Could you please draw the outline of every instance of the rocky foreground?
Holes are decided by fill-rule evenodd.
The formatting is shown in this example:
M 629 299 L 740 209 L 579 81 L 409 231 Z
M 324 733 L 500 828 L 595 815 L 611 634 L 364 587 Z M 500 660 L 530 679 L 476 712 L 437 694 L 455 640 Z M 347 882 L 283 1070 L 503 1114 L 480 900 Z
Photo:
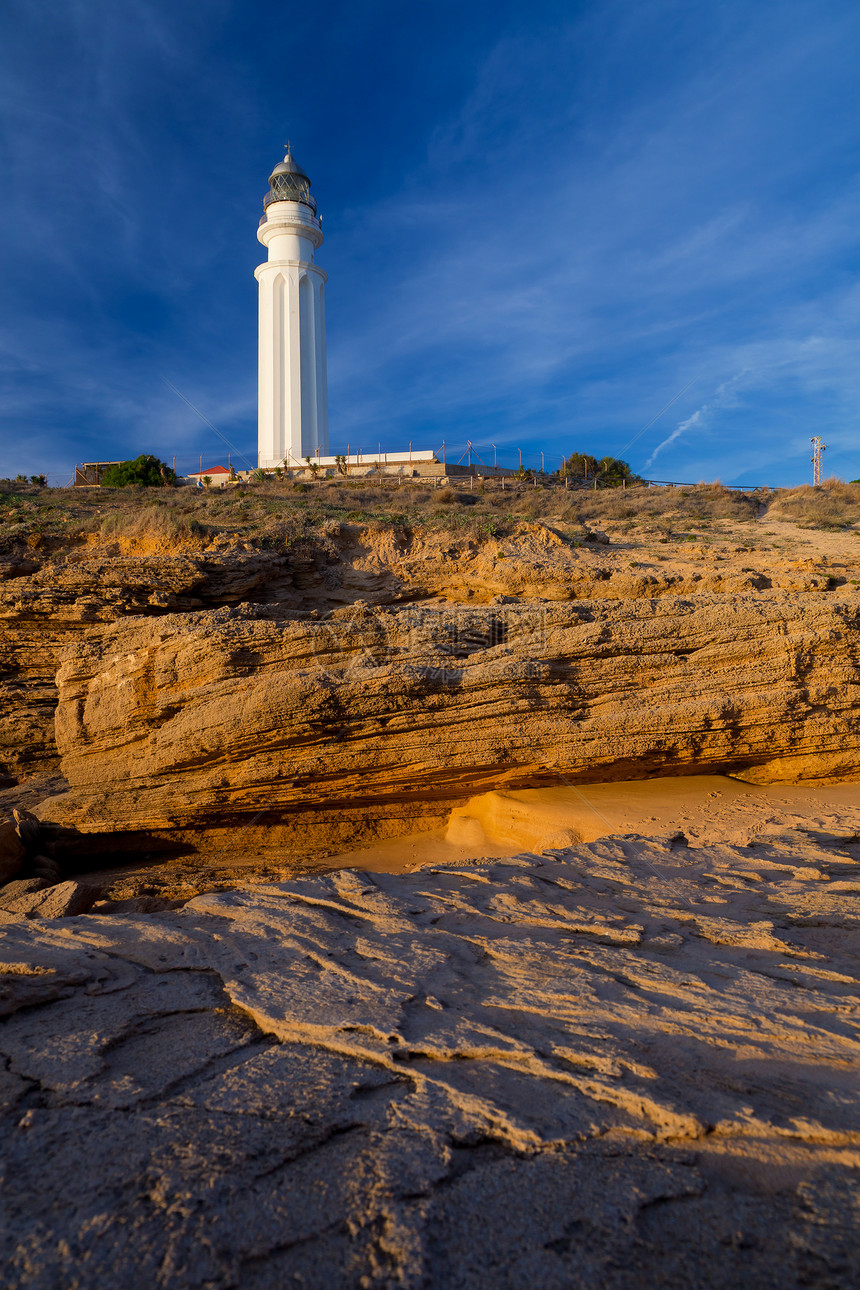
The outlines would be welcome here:
M 858 1036 L 860 843 L 823 831 L 789 833 L 747 846 L 689 848 L 683 838 L 613 838 L 571 850 L 399 876 L 342 873 L 198 898 L 176 912 L 127 919 L 94 917 L 20 922 L 0 928 L 5 1170 L 0 1208 L 6 1287 L 118 1287 L 470 1287 L 856 1287 L 860 1242 L 860 1040 Z
M 468 532 L 330 520 L 269 550 L 187 527 L 182 543 L 152 550 L 150 522 L 81 532 L 69 549 L 21 548 L 0 561 L 0 1089 L 3 1103 L 0 1241 L 4 1286 L 57 1290 L 383 1287 L 448 1288 L 857 1287 L 860 1259 L 858 1046 L 860 819 L 860 648 L 860 559 L 855 532 L 802 533 L 746 503 L 745 522 L 704 515 L 732 502 L 707 488 L 684 502 L 700 530 L 643 532 L 623 517 L 608 534 L 520 519 Z M 792 805 L 793 828 L 780 832 L 776 804 L 728 803 L 705 830 L 613 829 L 588 796 L 634 778 L 729 775 L 750 784 L 842 784 L 839 815 L 814 795 Z M 412 874 L 319 871 L 335 853 L 445 824 L 459 839 L 506 837 L 542 853 L 424 868 Z M 546 801 L 532 839 L 520 816 L 550 784 L 575 794 L 599 840 Z

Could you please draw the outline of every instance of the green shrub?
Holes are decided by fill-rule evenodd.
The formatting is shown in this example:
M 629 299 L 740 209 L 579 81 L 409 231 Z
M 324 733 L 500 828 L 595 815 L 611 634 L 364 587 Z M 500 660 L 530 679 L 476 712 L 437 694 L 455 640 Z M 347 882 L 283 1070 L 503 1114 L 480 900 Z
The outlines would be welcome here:
M 574 452 L 566 459 L 560 471 L 562 478 L 569 477 L 575 479 L 592 479 L 597 472 L 598 468 L 598 460 L 593 455 Z
M 625 461 L 609 456 L 605 456 L 599 460 L 589 454 L 573 453 L 566 459 L 559 473 L 561 478 L 570 478 L 575 481 L 587 481 L 596 480 L 598 487 L 619 487 L 623 484 L 631 485 L 641 482 Z
M 101 476 L 101 485 L 107 487 L 126 487 L 131 486 L 159 487 L 176 484 L 176 476 L 173 470 L 152 454 L 142 454 L 135 459 L 107 467 Z

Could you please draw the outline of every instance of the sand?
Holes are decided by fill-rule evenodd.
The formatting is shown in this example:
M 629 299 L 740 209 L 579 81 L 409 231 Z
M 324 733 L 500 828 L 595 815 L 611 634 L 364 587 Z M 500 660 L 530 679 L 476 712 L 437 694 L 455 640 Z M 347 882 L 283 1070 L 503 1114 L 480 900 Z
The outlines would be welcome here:
M 636 834 L 655 837 L 682 831 L 693 846 L 719 842 L 737 844 L 790 829 L 828 830 L 847 835 L 860 832 L 860 784 L 753 786 L 727 776 L 684 776 L 643 780 L 488 793 L 473 798 L 453 811 L 446 829 L 414 834 L 330 857 L 326 863 L 334 868 L 354 867 L 375 872 L 402 873 L 441 863 L 459 864 L 466 859 L 510 856 L 526 849 L 533 851 L 569 846 L 610 836 Z

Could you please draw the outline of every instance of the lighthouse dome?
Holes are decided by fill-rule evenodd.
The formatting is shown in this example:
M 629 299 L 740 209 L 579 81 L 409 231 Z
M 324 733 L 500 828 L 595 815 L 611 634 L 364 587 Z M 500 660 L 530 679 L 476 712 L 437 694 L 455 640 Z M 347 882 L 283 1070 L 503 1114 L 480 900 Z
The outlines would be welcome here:
M 264 208 L 274 202 L 285 201 L 302 202 L 316 215 L 316 202 L 310 193 L 310 180 L 295 160 L 288 145 L 285 159 L 275 167 L 269 178 L 269 190 L 264 198 Z

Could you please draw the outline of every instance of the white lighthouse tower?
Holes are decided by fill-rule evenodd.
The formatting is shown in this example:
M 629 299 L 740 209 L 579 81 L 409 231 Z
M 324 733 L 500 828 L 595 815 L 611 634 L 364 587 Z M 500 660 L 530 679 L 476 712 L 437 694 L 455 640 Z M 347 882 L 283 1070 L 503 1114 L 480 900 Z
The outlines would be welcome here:
M 314 264 L 314 251 L 324 242 L 309 179 L 294 160 L 288 143 L 284 160 L 272 172 L 257 237 L 268 250 L 268 259 L 254 271 L 259 284 L 259 392 L 258 465 L 264 468 L 304 464 L 306 456 L 328 455 L 328 420 L 324 307 L 324 286 L 328 276 Z

